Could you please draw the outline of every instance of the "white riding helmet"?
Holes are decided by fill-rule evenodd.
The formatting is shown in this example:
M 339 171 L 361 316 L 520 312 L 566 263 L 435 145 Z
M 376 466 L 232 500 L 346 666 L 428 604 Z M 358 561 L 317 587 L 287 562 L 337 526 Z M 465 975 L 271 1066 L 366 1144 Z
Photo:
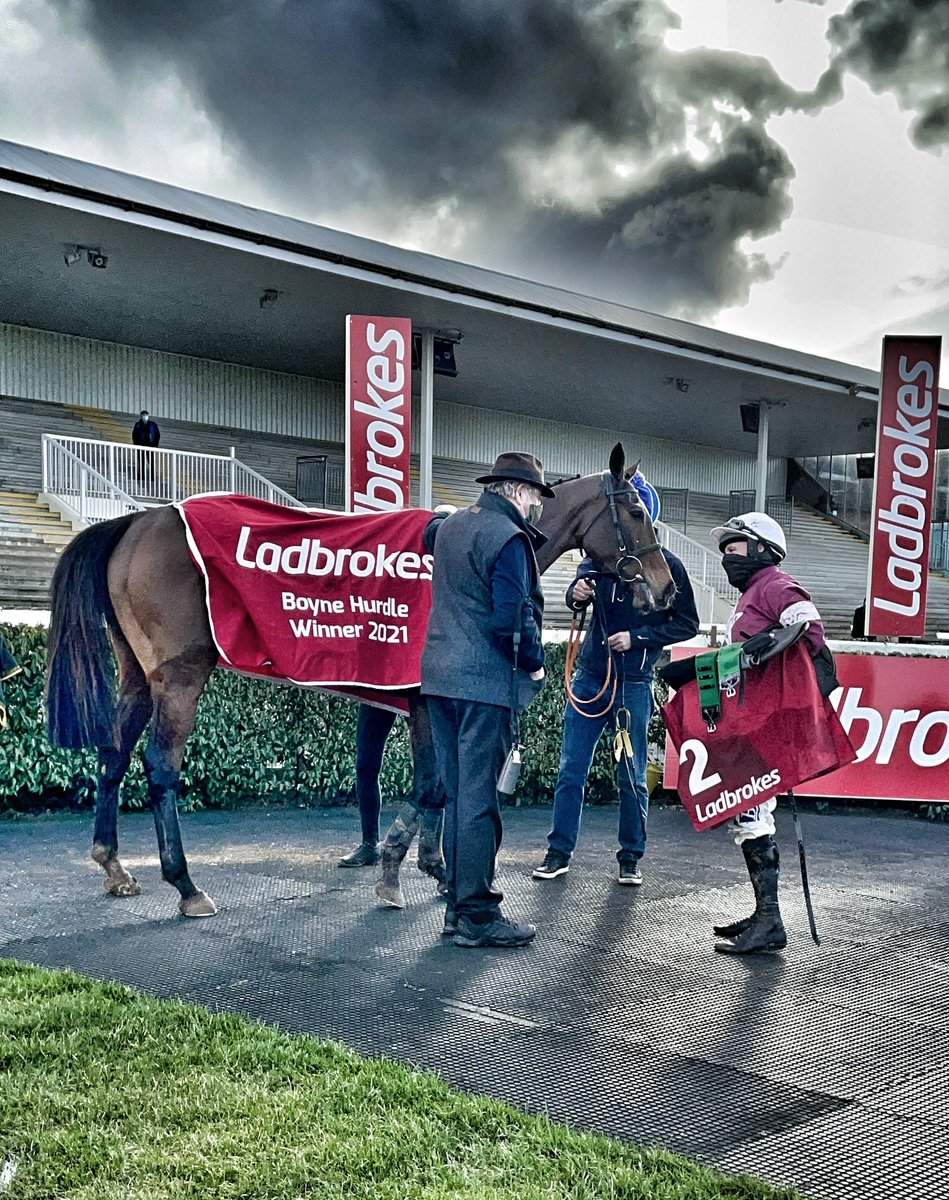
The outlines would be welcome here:
M 759 512 L 749 512 L 729 519 L 722 525 L 711 530 L 710 536 L 714 544 L 721 550 L 722 545 L 729 540 L 740 538 L 750 541 L 760 542 L 767 546 L 782 560 L 787 556 L 787 546 L 785 534 L 778 522 L 766 514 Z

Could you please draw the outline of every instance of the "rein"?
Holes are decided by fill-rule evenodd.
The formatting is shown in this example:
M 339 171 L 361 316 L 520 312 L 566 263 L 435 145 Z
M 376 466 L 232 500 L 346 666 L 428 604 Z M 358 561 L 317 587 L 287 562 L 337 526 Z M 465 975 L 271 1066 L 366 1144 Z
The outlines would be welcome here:
M 571 685 L 575 665 L 582 642 L 586 613 L 586 609 L 573 616 L 569 633 L 565 663 L 565 688 L 570 704 L 580 715 L 593 719 L 606 715 L 613 706 L 617 694 L 619 677 L 615 662 L 615 655 L 606 638 L 606 626 L 598 610 L 597 596 L 595 594 L 593 600 L 595 617 L 602 629 L 607 655 L 607 669 L 603 686 L 594 696 L 585 700 L 576 696 Z M 592 705 L 602 698 L 609 688 L 609 698 L 604 708 L 596 712 L 585 711 L 582 705 Z

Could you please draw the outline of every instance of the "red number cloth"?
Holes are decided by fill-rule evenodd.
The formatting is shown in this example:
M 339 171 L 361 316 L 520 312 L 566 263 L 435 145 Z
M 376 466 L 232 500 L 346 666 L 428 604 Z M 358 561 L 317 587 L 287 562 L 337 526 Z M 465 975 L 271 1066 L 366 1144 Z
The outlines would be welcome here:
M 759 667 L 746 671 L 744 695 L 722 696 L 722 714 L 711 733 L 701 715 L 697 683 L 691 682 L 679 690 L 663 710 L 670 738 L 679 756 L 678 793 L 696 829 L 709 829 L 798 785 L 852 762 L 857 755 L 830 702 L 819 693 L 812 663 L 801 642 Z

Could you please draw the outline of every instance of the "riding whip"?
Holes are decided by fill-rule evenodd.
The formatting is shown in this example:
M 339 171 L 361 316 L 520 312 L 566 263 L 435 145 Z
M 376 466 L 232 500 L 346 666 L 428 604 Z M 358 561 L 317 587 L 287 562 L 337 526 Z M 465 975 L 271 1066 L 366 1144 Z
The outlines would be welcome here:
M 800 821 L 793 790 L 789 788 L 788 793 L 790 801 L 793 821 L 798 844 L 802 886 L 811 935 L 815 945 L 821 945 L 817 931 L 808 880 L 805 851 L 802 828 Z

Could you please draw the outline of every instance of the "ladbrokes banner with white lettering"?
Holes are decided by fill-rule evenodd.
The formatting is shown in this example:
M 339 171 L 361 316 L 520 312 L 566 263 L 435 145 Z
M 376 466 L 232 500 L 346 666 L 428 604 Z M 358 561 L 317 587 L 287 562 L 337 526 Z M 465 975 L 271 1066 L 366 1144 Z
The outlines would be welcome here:
M 722 695 L 722 714 L 711 732 L 701 715 L 697 683 L 691 682 L 681 689 L 663 709 L 669 737 L 677 752 L 678 775 L 674 783 L 666 772 L 666 784 L 676 788 L 695 828 L 703 831 L 804 783 L 853 761 L 856 753 L 829 701 L 820 696 L 810 658 L 800 642 L 781 654 L 746 672 L 745 686 L 732 697 Z
M 409 318 L 347 316 L 346 333 L 346 494 L 348 508 L 354 512 L 377 512 L 407 508 L 409 504 L 411 408 L 411 359 L 412 327 Z
M 857 752 L 855 761 L 816 783 L 802 786 L 800 794 L 944 803 L 949 799 L 949 657 L 940 657 L 937 649 L 905 647 L 899 655 L 837 653 L 837 672 L 842 686 L 830 699 Z M 924 657 L 928 650 L 934 657 Z
M 920 637 L 925 633 L 926 604 L 937 441 L 938 376 L 941 346 L 940 337 L 885 337 L 878 413 L 874 494 L 872 510 L 866 629 L 868 635 Z
M 431 556 L 424 551 L 422 535 L 432 513 L 418 509 L 375 515 L 349 515 L 285 507 L 242 496 L 209 493 L 175 505 L 184 522 L 193 559 L 205 578 L 210 622 L 222 664 L 249 674 L 342 692 L 405 709 L 390 693 L 417 686 L 431 603 Z

